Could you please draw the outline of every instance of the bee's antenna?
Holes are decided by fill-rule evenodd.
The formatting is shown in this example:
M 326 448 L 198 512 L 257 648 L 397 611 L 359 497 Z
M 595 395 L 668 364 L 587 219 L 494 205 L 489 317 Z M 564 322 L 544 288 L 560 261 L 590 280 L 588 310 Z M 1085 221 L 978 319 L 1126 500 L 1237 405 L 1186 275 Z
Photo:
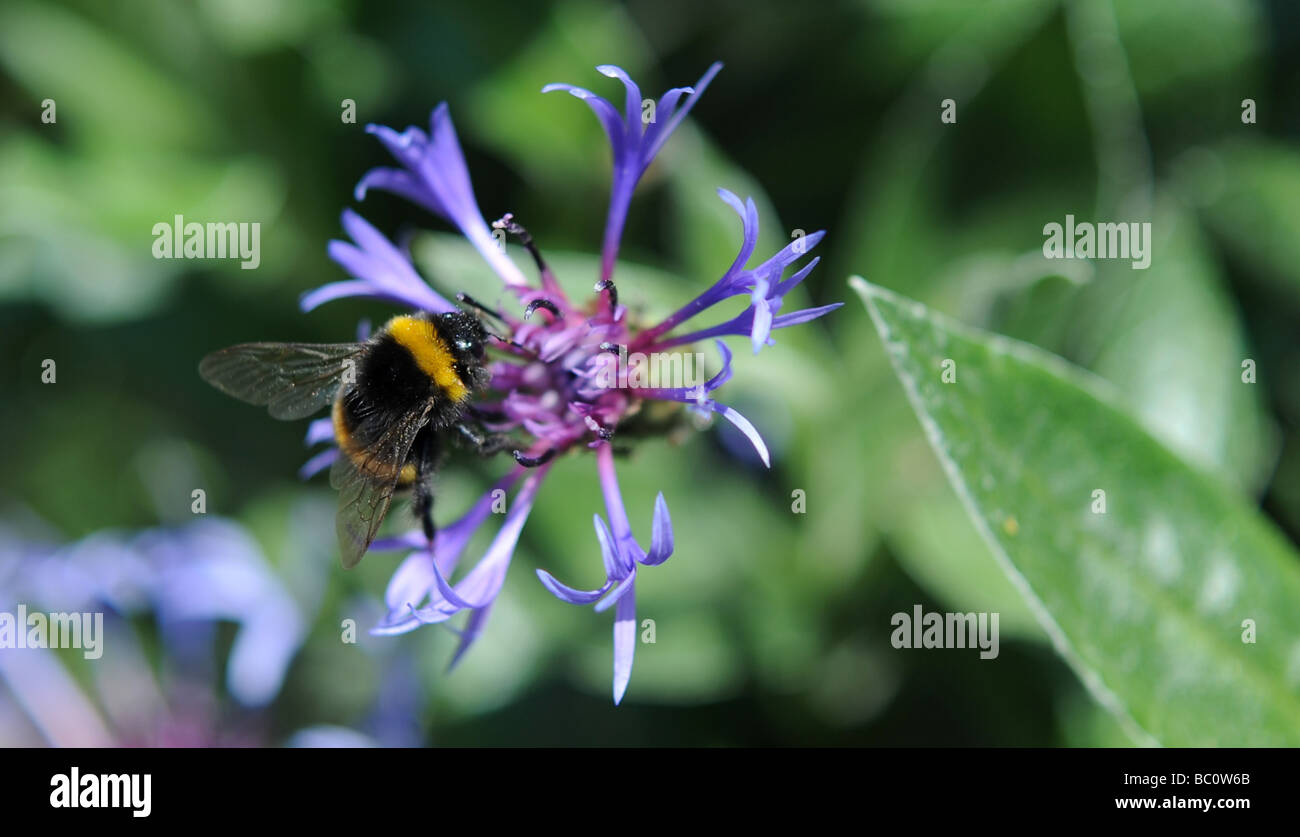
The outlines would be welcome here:
M 481 313 L 486 316 L 497 321 L 504 326 L 510 326 L 501 314 L 479 302 L 465 293 L 461 292 L 457 294 L 456 298 L 458 302 Z M 532 357 L 537 357 L 537 352 L 528 348 L 505 336 L 489 331 L 484 329 L 488 336 L 506 345 L 514 348 Z
M 507 325 L 503 316 L 497 311 L 479 302 L 465 293 L 461 292 L 456 295 L 457 301 L 463 305 L 471 308 L 503 325 Z
M 534 358 L 538 357 L 538 353 L 534 350 L 522 345 L 511 339 L 491 332 L 487 332 L 488 336 L 504 344 L 519 350 Z

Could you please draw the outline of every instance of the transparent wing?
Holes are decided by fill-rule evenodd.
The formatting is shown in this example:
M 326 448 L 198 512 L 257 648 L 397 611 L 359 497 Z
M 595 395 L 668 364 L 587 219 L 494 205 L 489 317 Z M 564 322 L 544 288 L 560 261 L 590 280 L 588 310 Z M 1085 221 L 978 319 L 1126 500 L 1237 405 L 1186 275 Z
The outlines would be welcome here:
M 359 343 L 324 344 L 288 343 L 250 343 L 229 347 L 207 355 L 199 365 L 200 376 L 219 390 L 248 403 L 267 407 L 273 418 L 289 420 L 306 418 L 332 402 L 345 372 L 354 372 L 366 345 Z
M 373 443 L 354 455 L 340 455 L 331 468 L 330 482 L 340 492 L 336 526 L 344 568 L 351 568 L 359 562 L 369 547 L 390 507 L 403 467 L 406 463 L 415 437 L 427 421 L 433 403 L 427 402 L 384 429 Z

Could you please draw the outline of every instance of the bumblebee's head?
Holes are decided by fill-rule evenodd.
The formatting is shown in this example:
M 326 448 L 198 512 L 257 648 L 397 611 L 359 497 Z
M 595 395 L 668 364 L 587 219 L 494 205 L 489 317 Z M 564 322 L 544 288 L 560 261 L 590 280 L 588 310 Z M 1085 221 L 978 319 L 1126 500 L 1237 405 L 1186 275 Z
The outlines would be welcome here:
M 456 311 L 434 315 L 433 319 L 440 334 L 449 346 L 456 360 L 456 371 L 466 386 L 473 390 L 480 390 L 486 387 L 490 379 L 490 372 L 484 367 L 485 343 L 489 335 L 478 318 L 465 312 Z

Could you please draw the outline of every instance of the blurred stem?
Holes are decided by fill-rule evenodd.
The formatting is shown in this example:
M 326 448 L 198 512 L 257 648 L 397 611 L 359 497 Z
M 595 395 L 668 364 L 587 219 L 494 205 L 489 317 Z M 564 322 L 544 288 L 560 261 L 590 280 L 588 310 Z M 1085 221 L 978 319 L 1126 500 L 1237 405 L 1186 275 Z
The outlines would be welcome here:
M 1097 166 L 1097 193 L 1093 220 L 1124 221 L 1151 221 L 1154 197 L 1151 151 L 1145 135 L 1140 102 L 1120 36 L 1112 0 L 1071 0 L 1064 5 L 1068 38 L 1092 132 Z M 1081 364 L 1089 366 L 1120 329 L 1121 316 L 1140 277 L 1127 268 L 1115 269 L 1113 262 L 1094 262 L 1097 278 L 1083 294 L 1085 308 L 1075 323 L 1074 345 L 1070 353 Z
M 1103 217 L 1126 215 L 1149 218 L 1153 197 L 1153 181 L 1150 149 L 1145 136 L 1139 99 L 1130 71 L 1111 0 L 1072 0 L 1065 6 L 1068 37 L 1093 133 L 1098 173 L 1096 212 Z

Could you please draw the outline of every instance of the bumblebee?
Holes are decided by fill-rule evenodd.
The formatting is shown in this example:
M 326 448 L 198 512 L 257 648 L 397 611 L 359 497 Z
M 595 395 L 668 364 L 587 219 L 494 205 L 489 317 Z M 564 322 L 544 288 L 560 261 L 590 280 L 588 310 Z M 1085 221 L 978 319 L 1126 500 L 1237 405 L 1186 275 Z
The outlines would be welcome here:
M 413 508 L 431 544 L 434 539 L 432 478 L 448 435 L 461 436 L 483 455 L 491 455 L 511 445 L 510 437 L 483 432 L 480 415 L 469 406 L 472 398 L 487 388 L 491 376 L 485 365 L 485 344 L 489 338 L 512 342 L 489 333 L 477 316 L 461 311 L 394 316 L 366 342 L 329 344 L 283 343 L 247 343 L 223 349 L 206 356 L 198 366 L 201 377 L 216 388 L 240 400 L 267 408 L 272 417 L 285 420 L 304 419 L 329 405 L 339 455 L 331 469 L 330 482 L 340 493 L 336 527 L 344 568 L 355 566 L 370 547 L 397 491 L 411 491 Z M 541 465 L 544 459 L 532 459 L 515 450 L 515 459 L 525 466 Z M 481 306 L 461 294 L 460 300 L 486 312 Z

